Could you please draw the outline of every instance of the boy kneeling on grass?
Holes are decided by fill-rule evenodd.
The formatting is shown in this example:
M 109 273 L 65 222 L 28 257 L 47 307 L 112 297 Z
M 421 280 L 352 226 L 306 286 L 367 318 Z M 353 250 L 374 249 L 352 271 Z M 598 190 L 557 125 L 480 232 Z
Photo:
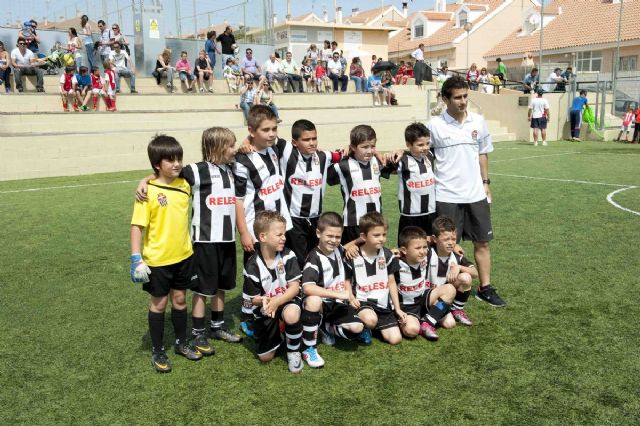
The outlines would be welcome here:
M 245 262 L 244 273 L 243 299 L 252 301 L 254 320 L 254 335 L 257 345 L 256 350 L 259 360 L 264 363 L 270 362 L 283 342 L 281 333 L 284 332 L 285 336 L 289 372 L 298 373 L 303 369 L 300 347 L 302 334 L 300 288 L 301 273 L 295 254 L 285 247 L 286 219 L 277 212 L 270 210 L 264 210 L 256 214 L 253 225 L 254 233 L 259 242 L 256 252 Z
M 183 149 L 173 136 L 156 135 L 148 146 L 148 154 L 156 179 L 148 182 L 148 201 L 136 201 L 131 222 L 131 278 L 134 283 L 144 283 L 142 288 L 150 294 L 150 302 L 148 318 L 152 347 L 152 366 L 159 372 L 168 372 L 172 370 L 163 345 L 165 309 L 170 294 L 172 306 L 171 316 L 175 335 L 175 352 L 191 360 L 199 360 L 203 356 L 187 339 L 187 310 L 185 300 L 185 292 L 198 284 L 198 276 L 193 269 L 193 253 L 189 230 L 188 214 L 191 188 L 185 179 L 179 177 L 182 167 Z M 144 229 L 144 250 L 141 254 Z

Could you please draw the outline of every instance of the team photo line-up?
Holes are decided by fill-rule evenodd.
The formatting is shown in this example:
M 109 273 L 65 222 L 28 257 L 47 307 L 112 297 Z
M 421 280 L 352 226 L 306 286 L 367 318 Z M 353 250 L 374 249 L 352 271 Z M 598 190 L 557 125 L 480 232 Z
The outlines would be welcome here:
M 281 345 L 286 351 L 289 371 L 299 373 L 304 361 L 314 369 L 326 363 L 317 350 L 317 339 L 330 346 L 339 338 L 370 344 L 374 334 L 391 346 L 420 335 L 431 341 L 439 339 L 437 329 L 472 324 L 464 309 L 470 295 L 474 277 L 480 280 L 474 297 L 498 308 L 506 305 L 490 282 L 491 261 L 489 243 L 493 238 L 490 215 L 491 199 L 488 158 L 494 147 L 484 117 L 467 110 L 469 84 L 461 77 L 452 77 L 442 85 L 442 96 L 447 110 L 427 123 L 410 123 L 405 130 L 406 148 L 382 156 L 376 153 L 376 133 L 370 125 L 357 125 L 351 130 L 348 150 L 328 151 L 318 150 L 318 135 L 313 122 L 303 119 L 293 123 L 290 142 L 278 137 L 277 117 L 268 106 L 254 105 L 248 113 L 248 136 L 237 150 L 234 132 L 217 126 L 204 130 L 202 137 L 202 161 L 182 167 L 183 149 L 172 136 L 157 134 L 147 146 L 153 174 L 142 179 L 137 189 L 131 224 L 131 279 L 150 294 L 148 322 L 152 346 L 151 364 L 159 372 L 170 372 L 172 367 L 163 344 L 165 309 L 171 299 L 171 318 L 175 334 L 175 353 L 193 361 L 215 353 L 208 338 L 237 343 L 243 338 L 225 326 L 225 292 L 236 288 L 236 230 L 244 252 L 241 327 L 244 334 L 254 338 L 256 355 L 261 362 L 271 362 Z M 399 213 L 397 251 L 386 248 L 388 223 L 382 214 L 380 177 L 388 178 L 394 171 L 398 176 Z M 344 206 L 342 214 L 322 211 L 326 185 L 340 185 Z M 472 241 L 476 266 L 467 259 L 458 243 L 461 238 Z M 192 331 L 188 333 L 186 290 L 192 290 Z M 207 298 L 212 309 L 208 327 L 205 318 Z

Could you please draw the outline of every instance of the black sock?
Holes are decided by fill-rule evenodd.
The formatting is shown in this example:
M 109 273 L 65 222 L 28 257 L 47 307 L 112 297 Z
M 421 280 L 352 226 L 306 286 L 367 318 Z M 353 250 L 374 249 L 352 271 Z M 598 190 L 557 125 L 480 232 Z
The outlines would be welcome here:
M 172 308 L 171 313 L 171 318 L 174 328 L 174 332 L 176 339 L 176 344 L 178 344 L 186 341 L 187 325 L 187 308 L 179 310 Z
M 224 311 L 211 311 L 211 317 L 210 326 L 212 329 L 215 328 L 221 328 L 224 324 Z
M 205 333 L 205 322 L 204 317 L 198 317 L 192 316 L 192 335 L 195 336 L 200 335 L 204 335 Z
M 164 325 L 164 320 L 165 316 L 164 312 L 160 313 L 149 311 L 148 316 L 149 329 L 152 345 L 152 350 L 155 352 L 164 351 L 163 343 Z
M 299 351 L 301 342 L 302 332 L 303 327 L 299 321 L 294 324 L 285 324 L 285 332 L 287 348 L 287 352 L 295 352 Z
M 304 346 L 309 347 L 315 347 L 317 344 L 317 339 L 318 329 L 321 319 L 320 313 L 303 310 L 301 317 L 301 323 L 303 328 L 302 337 L 303 342 Z
M 463 310 L 465 305 L 469 298 L 471 291 L 472 290 L 470 290 L 463 292 L 457 291 L 456 294 L 455 298 L 452 304 L 452 309 L 457 310 Z
M 431 325 L 431 326 L 435 327 L 438 322 L 448 313 L 450 306 L 451 305 L 447 303 L 440 298 L 438 298 L 435 304 L 430 307 L 427 313 L 423 319 Z

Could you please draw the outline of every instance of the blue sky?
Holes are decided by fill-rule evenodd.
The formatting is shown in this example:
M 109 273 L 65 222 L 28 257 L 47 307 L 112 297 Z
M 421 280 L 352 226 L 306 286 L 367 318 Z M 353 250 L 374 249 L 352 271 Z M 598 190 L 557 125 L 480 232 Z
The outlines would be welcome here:
M 0 8 L 3 12 L 0 23 L 4 24 L 8 21 L 24 20 L 32 18 L 41 21 L 46 14 L 50 20 L 57 20 L 61 17 L 73 17 L 77 11 L 81 14 L 86 13 L 94 20 L 102 18 L 103 0 L 22 0 L 15 2 L 8 0 L 0 0 Z M 220 22 L 226 19 L 233 24 L 242 22 L 245 15 L 242 7 L 230 7 L 243 2 L 245 0 L 196 0 L 196 7 L 199 14 L 197 26 L 201 28 L 207 25 L 210 18 L 213 23 Z M 190 31 L 193 27 L 193 0 L 163 0 L 165 11 L 165 26 L 174 33 L 176 25 L 174 3 L 181 4 L 182 26 Z M 106 0 L 108 15 L 106 21 L 111 22 L 122 20 L 121 26 L 128 34 L 132 28 L 132 21 L 130 11 L 131 0 Z M 323 5 L 326 5 L 330 20 L 333 16 L 333 0 L 291 0 L 292 15 L 297 16 L 314 10 L 317 15 L 322 16 Z M 337 5 L 342 7 L 344 16 L 350 15 L 352 9 L 358 7 L 362 10 L 392 4 L 400 9 L 402 0 L 371 0 L 365 3 L 361 0 L 337 0 Z M 249 25 L 260 25 L 263 0 L 248 0 L 250 6 L 246 8 L 246 18 Z M 431 8 L 434 0 L 409 0 L 409 11 Z M 286 15 L 286 0 L 273 0 L 275 12 L 280 20 Z M 225 7 L 230 8 L 223 11 L 213 12 Z M 206 12 L 212 12 L 208 15 L 202 15 Z

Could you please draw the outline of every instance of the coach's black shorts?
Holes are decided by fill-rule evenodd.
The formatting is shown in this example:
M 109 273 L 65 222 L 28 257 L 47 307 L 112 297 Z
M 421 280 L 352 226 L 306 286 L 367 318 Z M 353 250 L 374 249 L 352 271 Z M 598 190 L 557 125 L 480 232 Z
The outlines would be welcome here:
M 436 213 L 426 214 L 427 215 L 412 216 L 400 215 L 398 227 L 398 247 L 399 245 L 399 237 L 403 229 L 407 227 L 412 226 L 418 227 L 424 230 L 428 236 L 432 236 L 432 223 L 436 216 Z
M 354 323 L 362 323 L 355 310 L 350 304 L 346 303 L 331 302 L 323 301 L 323 322 L 334 325 L 338 325 Z
M 294 252 L 302 269 L 307 256 L 310 251 L 317 246 L 318 242 L 316 231 L 318 221 L 318 217 L 306 219 L 304 218 L 292 217 L 293 228 L 286 232 L 286 246 Z
M 546 117 L 543 117 L 539 118 L 532 118 L 530 127 L 534 129 L 546 129 L 547 127 L 547 119 Z
M 193 255 L 175 264 L 157 267 L 149 266 L 151 273 L 149 276 L 150 281 L 143 284 L 143 289 L 151 295 L 155 297 L 163 297 L 168 295 L 171 289 L 178 290 L 187 290 L 192 288 L 198 284 L 198 276 L 193 264 Z
M 345 245 L 356 239 L 360 237 L 360 233 L 359 226 L 344 226 L 343 228 L 343 232 L 341 242 L 342 245 Z
M 382 330 L 398 326 L 397 320 L 394 314 L 390 309 L 386 308 L 381 308 L 374 303 L 360 301 L 360 307 L 357 311 L 358 314 L 361 310 L 370 309 L 374 311 L 378 318 L 378 321 L 375 330 Z
M 284 321 L 282 317 L 283 310 L 290 305 L 296 305 L 302 313 L 301 298 L 297 297 L 279 307 L 274 318 L 266 317 L 261 314 L 261 307 L 257 307 L 254 311 L 255 320 L 254 323 L 254 335 L 256 342 L 256 351 L 257 355 L 263 355 L 278 349 L 283 342 L 284 325 Z
M 198 274 L 198 285 L 191 290 L 203 296 L 214 296 L 218 289 L 226 291 L 236 288 L 236 249 L 235 242 L 224 242 L 220 243 L 193 243 L 195 268 Z
M 486 199 L 477 202 L 461 204 L 436 201 L 436 211 L 437 216 L 447 216 L 453 220 L 456 224 L 457 230 L 457 239 L 458 243 L 461 239 L 482 242 L 493 240 L 493 234 L 490 213 L 490 206 Z

